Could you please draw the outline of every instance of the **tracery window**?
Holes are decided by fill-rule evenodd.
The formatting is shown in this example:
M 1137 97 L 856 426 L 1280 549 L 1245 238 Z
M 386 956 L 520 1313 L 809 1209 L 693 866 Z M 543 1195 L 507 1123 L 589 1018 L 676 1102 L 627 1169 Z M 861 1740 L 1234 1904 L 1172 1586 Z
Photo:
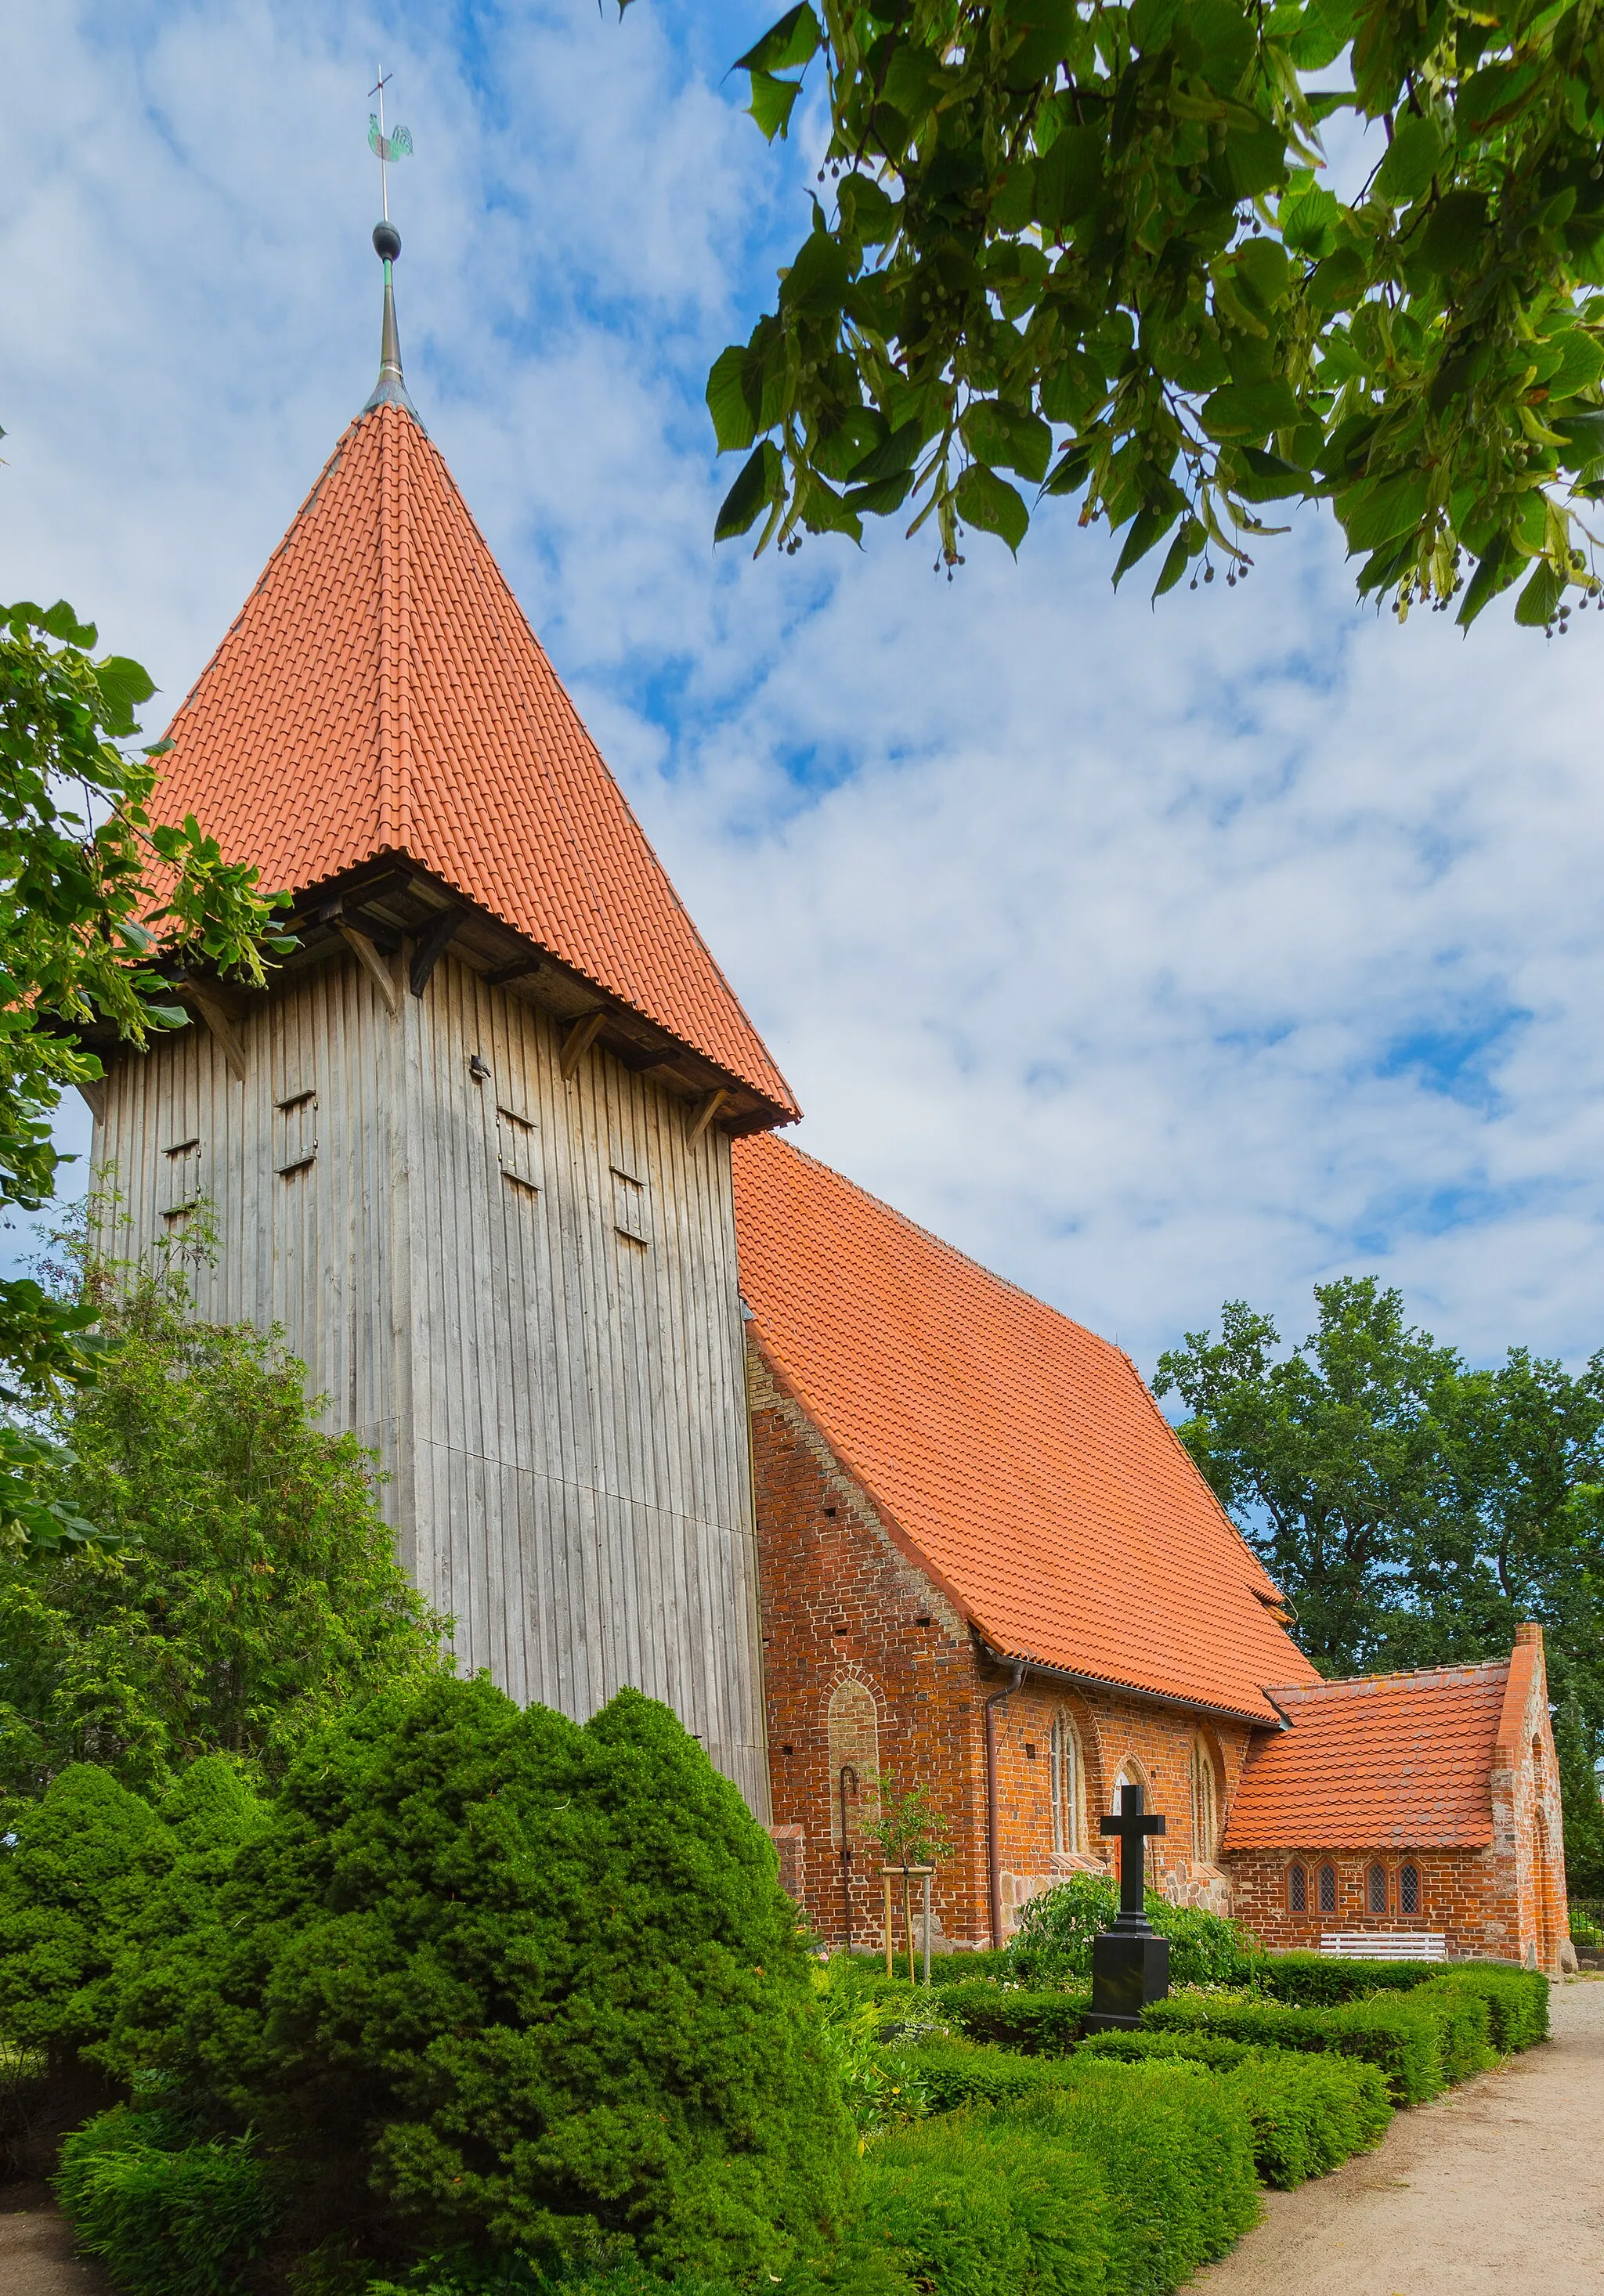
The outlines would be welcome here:
M 1418 1867 L 1411 1863 L 1401 1867 L 1399 1874 L 1399 1905 L 1401 1913 L 1407 1915 L 1418 1915 L 1420 1910 L 1419 1873 Z
M 1215 1772 L 1212 1751 L 1205 1737 L 1200 1733 L 1193 1741 L 1190 1762 L 1190 1788 L 1193 1852 L 1195 1858 L 1208 1865 L 1214 1862 L 1218 1846 L 1218 1831 Z
M 1078 1854 L 1084 1847 L 1083 1767 L 1078 1734 L 1071 1716 L 1062 1712 L 1053 1721 L 1050 1743 L 1050 1784 L 1052 1801 L 1053 1849 Z
M 1287 1897 L 1288 1909 L 1295 1913 L 1305 1913 L 1308 1906 L 1308 1882 L 1306 1871 L 1302 1865 L 1294 1865 L 1287 1871 Z
M 1372 1915 L 1386 1915 L 1387 1905 L 1386 1875 L 1384 1868 L 1378 1865 L 1372 1865 L 1367 1872 L 1367 1909 Z
M 1319 1866 L 1317 1880 L 1318 1908 L 1321 1914 L 1335 1913 L 1337 1909 L 1337 1884 L 1335 1866 L 1328 1862 Z

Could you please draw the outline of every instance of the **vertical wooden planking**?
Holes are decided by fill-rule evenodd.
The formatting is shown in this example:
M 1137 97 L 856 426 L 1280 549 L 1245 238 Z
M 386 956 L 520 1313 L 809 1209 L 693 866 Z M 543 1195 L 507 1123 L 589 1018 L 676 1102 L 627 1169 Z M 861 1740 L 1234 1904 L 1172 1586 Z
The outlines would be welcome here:
M 583 1718 L 627 1681 L 670 1702 L 761 1815 L 768 1805 L 728 1142 L 714 1128 L 690 1144 L 685 1103 L 594 1050 L 564 1082 L 552 1019 L 446 955 L 424 993 L 393 1017 L 356 959 L 344 951 L 289 979 L 243 1025 L 248 1075 L 241 1084 L 200 1024 L 113 1064 L 95 1156 L 114 1170 L 129 1245 L 146 1252 L 162 1238 L 167 1150 L 195 1134 L 218 1231 L 217 1265 L 193 1273 L 197 1312 L 282 1326 L 333 1428 L 352 1428 L 380 1453 L 403 1561 L 432 1601 L 456 1615 L 458 1655 L 508 1687 Z M 535 1185 L 517 1185 L 503 1171 L 496 1111 L 506 1104 L 532 1127 Z M 645 1185 L 645 1242 L 621 1234 L 616 1164 Z M 316 1092 L 316 1152 L 295 1171 L 280 1170 L 308 1130 L 283 1103 Z

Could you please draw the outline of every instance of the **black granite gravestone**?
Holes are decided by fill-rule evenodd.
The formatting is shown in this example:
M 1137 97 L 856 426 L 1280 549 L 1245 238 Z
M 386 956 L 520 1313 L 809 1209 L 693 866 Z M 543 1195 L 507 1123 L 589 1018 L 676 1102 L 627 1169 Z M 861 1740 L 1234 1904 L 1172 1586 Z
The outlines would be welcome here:
M 1165 1833 L 1164 1816 L 1144 1815 L 1144 1788 L 1130 1784 L 1122 1788 L 1118 1813 L 1101 1818 L 1100 1833 L 1121 1841 L 1121 1908 L 1114 1924 L 1094 1939 L 1092 1956 L 1092 2008 L 1083 2021 L 1088 2030 L 1137 2028 L 1144 2005 L 1167 1996 L 1169 1981 L 1169 1944 L 1151 1929 L 1144 1912 L 1145 1846 L 1147 1837 Z

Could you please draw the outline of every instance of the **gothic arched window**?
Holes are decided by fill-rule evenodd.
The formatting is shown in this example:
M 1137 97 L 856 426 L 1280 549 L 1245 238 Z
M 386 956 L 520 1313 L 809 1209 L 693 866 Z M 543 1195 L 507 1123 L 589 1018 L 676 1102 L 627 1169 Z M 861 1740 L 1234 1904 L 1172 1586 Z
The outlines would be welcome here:
M 1053 1842 L 1054 1850 L 1078 1854 L 1084 1847 L 1083 1767 L 1078 1734 L 1071 1716 L 1062 1711 L 1053 1721 L 1050 1744 Z
M 1387 1909 L 1386 1877 L 1385 1868 L 1378 1864 L 1370 1866 L 1367 1874 L 1367 1910 L 1373 1915 L 1385 1915 Z
M 1319 1866 L 1317 1879 L 1318 1909 L 1322 1914 L 1336 1913 L 1337 1909 L 1337 1882 L 1335 1866 L 1328 1862 Z
M 1412 1864 L 1405 1864 L 1399 1870 L 1399 1910 L 1404 1915 L 1417 1915 L 1420 1910 L 1420 1880 L 1419 1868 Z
M 871 1781 L 879 1766 L 876 1703 L 872 1693 L 863 1682 L 850 1677 L 837 1684 L 829 1699 L 827 1719 L 831 1839 L 835 1849 L 857 1845 L 866 1820 L 875 1812 L 875 1797 Z
M 1218 1849 L 1218 1829 L 1215 1770 L 1212 1751 L 1201 1732 L 1193 1740 L 1189 1771 L 1193 1852 L 1194 1857 L 1202 1863 L 1213 1864 Z
M 1290 1912 L 1301 1914 L 1306 1912 L 1308 1906 L 1308 1885 L 1306 1871 L 1302 1865 L 1294 1865 L 1287 1871 L 1287 1902 Z

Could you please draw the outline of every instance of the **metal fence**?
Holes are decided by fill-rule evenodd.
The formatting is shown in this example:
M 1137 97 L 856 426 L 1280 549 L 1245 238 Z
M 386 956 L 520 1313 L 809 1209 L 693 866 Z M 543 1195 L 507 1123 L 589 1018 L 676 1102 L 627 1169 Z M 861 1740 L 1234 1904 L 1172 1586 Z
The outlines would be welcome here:
M 1604 1899 L 1578 1898 L 1574 1897 L 1568 1899 L 1569 1927 L 1572 1941 L 1581 1949 L 1597 1953 L 1604 1952 Z

